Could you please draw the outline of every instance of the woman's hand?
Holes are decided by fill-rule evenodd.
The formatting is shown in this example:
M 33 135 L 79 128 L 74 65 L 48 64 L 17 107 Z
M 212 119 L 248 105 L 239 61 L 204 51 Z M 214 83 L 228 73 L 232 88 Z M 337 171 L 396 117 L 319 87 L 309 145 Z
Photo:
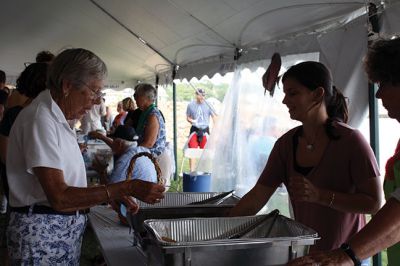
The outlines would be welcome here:
M 121 199 L 121 203 L 125 205 L 128 213 L 136 214 L 139 210 L 139 206 L 134 198 L 129 196 L 125 196 Z
M 107 184 L 108 182 L 107 170 L 108 164 L 107 164 L 103 162 L 95 155 L 92 161 L 91 167 L 89 168 L 94 170 L 99 174 L 100 180 L 100 184 Z
M 88 133 L 88 136 L 93 139 L 102 139 L 103 136 L 105 136 L 100 133 L 96 131 L 92 131 Z
M 87 144 L 83 143 L 82 143 L 78 143 L 81 153 L 85 152 L 85 150 L 86 152 L 88 147 Z
M 302 176 L 294 176 L 290 178 L 289 183 L 289 188 L 290 196 L 292 200 L 297 201 L 310 202 L 315 203 L 320 201 L 320 193 L 321 193 L 320 189 L 313 185 L 309 180 Z
M 127 210 L 127 212 L 134 214 L 136 214 L 137 213 L 139 209 L 139 205 L 137 204 L 135 199 L 130 196 L 123 196 L 122 198 L 117 201 L 111 201 L 110 204 L 114 210 L 118 213 L 120 213 L 121 204 L 124 204 Z
M 89 167 L 94 170 L 98 173 L 102 173 L 106 172 L 106 170 L 108 166 L 108 164 L 106 164 L 100 160 L 99 159 L 96 155 L 95 155 L 92 161 L 92 165 Z
M 326 252 L 318 252 L 290 261 L 286 266 L 351 266 L 355 264 L 351 260 L 340 248 L 335 250 Z
M 117 138 L 113 141 L 113 142 L 111 146 L 112 151 L 115 155 L 119 156 L 123 154 L 125 151 L 127 147 L 124 140 Z
M 135 180 L 129 180 L 129 191 L 130 195 L 144 202 L 152 204 L 160 202 L 164 197 L 164 195 L 165 187 L 161 185 L 141 180 L 137 179 L 133 179 Z

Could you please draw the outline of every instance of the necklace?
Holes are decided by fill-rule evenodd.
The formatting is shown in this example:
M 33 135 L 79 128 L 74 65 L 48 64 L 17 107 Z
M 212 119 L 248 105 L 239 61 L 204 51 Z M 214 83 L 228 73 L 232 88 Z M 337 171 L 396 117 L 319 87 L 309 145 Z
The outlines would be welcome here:
M 315 142 L 316 142 L 319 131 L 320 130 L 317 130 L 312 141 L 308 141 L 308 140 L 305 136 L 303 132 L 303 136 L 306 142 L 306 149 L 309 151 L 314 151 L 315 147 Z
M 307 150 L 312 151 L 314 150 L 314 143 L 307 143 L 306 148 Z

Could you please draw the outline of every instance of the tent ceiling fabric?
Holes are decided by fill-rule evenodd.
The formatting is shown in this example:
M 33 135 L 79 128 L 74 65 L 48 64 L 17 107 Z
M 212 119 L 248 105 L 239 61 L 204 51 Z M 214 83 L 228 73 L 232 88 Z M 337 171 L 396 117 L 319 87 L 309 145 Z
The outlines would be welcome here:
M 109 69 L 109 80 L 121 81 L 145 80 L 170 69 L 170 62 L 184 67 L 208 58 L 221 60 L 233 57 L 235 47 L 250 50 L 266 42 L 274 42 L 289 37 L 337 26 L 337 21 L 348 17 L 359 11 L 365 11 L 365 1 L 345 0 L 330 1 L 326 0 L 269 1 L 265 0 L 120 0 L 113 1 L 105 0 L 35 0 L 2 0 L 2 15 L 0 19 L 0 32 L 2 39 L 0 46 L 0 69 L 4 69 L 8 75 L 18 75 L 23 68 L 23 62 L 32 62 L 37 52 L 47 50 L 57 53 L 66 47 L 82 47 L 93 51 L 105 61 Z M 168 61 L 137 39 L 132 33 L 137 34 L 164 56 Z M 220 71 L 221 67 L 214 67 L 210 74 Z M 186 78 L 197 73 L 188 72 Z

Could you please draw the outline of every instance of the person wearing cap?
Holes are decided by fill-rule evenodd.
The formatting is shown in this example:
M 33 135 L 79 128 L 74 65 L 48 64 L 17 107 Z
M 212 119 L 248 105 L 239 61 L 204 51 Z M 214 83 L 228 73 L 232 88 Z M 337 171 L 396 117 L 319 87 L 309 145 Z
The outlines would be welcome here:
M 136 144 L 133 140 L 135 135 L 135 131 L 132 127 L 122 125 L 118 126 L 113 136 L 114 140 L 95 131 L 89 132 L 90 137 L 103 140 L 112 150 L 114 157 L 114 166 L 111 173 L 107 175 L 107 169 L 108 165 L 96 158 L 93 161 L 91 167 L 99 174 L 101 184 L 111 184 L 121 182 L 126 180 L 131 160 L 134 156 L 140 153 L 151 156 L 150 150 L 145 147 L 134 145 Z M 149 157 L 145 156 L 139 156 L 136 160 L 130 178 L 131 180 L 138 179 L 154 183 L 158 182 L 155 166 Z M 128 198 L 111 202 L 113 209 L 118 213 L 120 220 L 123 224 L 128 224 L 121 212 L 120 207 L 120 203 L 129 200 L 131 204 L 135 204 L 135 200 L 131 197 Z
M 187 113 L 187 120 L 191 125 L 189 138 L 188 145 L 189 148 L 198 148 L 203 149 L 207 141 L 207 134 L 210 134 L 209 129 L 209 120 L 212 116 L 214 123 L 216 118 L 216 114 L 210 105 L 206 102 L 205 97 L 205 89 L 200 88 L 195 91 L 196 99 L 190 103 L 187 107 L 186 115 Z M 189 159 L 190 169 L 192 172 L 194 169 L 194 160 Z

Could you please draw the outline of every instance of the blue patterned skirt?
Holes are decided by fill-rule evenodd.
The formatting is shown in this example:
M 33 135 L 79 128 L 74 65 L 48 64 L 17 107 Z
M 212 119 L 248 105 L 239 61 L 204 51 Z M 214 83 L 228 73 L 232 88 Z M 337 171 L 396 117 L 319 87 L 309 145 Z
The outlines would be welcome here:
M 7 239 L 11 265 L 79 265 L 82 240 L 84 231 L 87 223 L 87 215 L 72 215 L 68 216 L 64 215 L 42 214 L 27 214 L 11 212 L 10 219 L 7 231 Z

